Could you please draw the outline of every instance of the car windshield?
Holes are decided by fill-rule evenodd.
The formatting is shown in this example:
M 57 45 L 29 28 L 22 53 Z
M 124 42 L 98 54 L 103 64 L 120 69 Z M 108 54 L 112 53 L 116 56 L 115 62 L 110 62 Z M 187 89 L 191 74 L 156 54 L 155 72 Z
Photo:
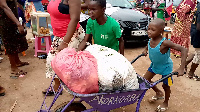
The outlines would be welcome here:
M 130 2 L 129 2 L 126 0 L 106 0 L 108 2 L 106 3 L 112 4 L 110 5 L 114 7 L 127 8 L 133 8 L 133 7 Z

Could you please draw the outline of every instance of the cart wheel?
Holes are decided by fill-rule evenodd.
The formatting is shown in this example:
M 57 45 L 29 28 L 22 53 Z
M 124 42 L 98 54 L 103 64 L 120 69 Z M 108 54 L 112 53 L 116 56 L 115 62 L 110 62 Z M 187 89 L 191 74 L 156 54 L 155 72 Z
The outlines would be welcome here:
M 86 108 L 81 102 L 75 101 L 72 103 L 71 104 L 64 112 L 72 112 L 70 111 L 76 112 L 80 112 L 86 110 Z M 54 109 L 55 111 L 53 112 L 61 112 L 62 110 L 69 102 L 65 102 L 59 105 Z

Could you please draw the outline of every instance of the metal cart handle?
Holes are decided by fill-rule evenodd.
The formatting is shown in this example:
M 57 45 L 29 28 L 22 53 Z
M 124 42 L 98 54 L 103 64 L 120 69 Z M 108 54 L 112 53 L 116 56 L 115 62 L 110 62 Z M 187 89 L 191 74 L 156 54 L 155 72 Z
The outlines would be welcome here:
M 172 76 L 173 75 L 178 75 L 178 72 L 173 72 L 168 75 L 158 80 L 151 85 L 152 87 L 163 81 L 168 78 Z
M 129 63 L 133 64 L 137 59 L 138 59 L 142 56 L 145 56 L 145 54 L 143 53 L 139 55 Z

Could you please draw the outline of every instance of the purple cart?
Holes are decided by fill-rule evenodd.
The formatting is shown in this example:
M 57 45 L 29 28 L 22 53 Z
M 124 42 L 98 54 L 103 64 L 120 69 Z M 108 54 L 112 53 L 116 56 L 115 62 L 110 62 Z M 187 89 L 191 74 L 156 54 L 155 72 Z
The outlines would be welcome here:
M 58 92 L 55 93 L 55 96 L 53 101 L 49 107 L 47 107 L 45 101 L 47 94 L 46 95 L 41 107 L 39 111 L 37 112 L 68 112 L 72 111 L 79 112 L 88 112 L 97 111 L 104 112 L 108 112 L 111 110 L 124 106 L 132 104 L 137 102 L 136 112 L 139 112 L 140 104 L 147 90 L 151 88 L 159 83 L 173 75 L 178 74 L 176 73 L 172 73 L 161 79 L 157 81 L 152 84 L 150 83 L 142 77 L 138 75 L 139 89 L 135 90 L 123 91 L 117 91 L 110 93 L 104 93 L 84 94 L 79 94 L 72 91 L 60 80 L 61 82 Z M 70 102 L 63 105 L 58 106 L 56 109 L 52 110 L 51 109 L 51 108 L 63 90 L 63 88 L 67 90 L 68 92 L 74 96 L 74 97 Z M 83 101 L 84 101 L 94 108 L 90 109 L 86 110 L 86 109 L 83 104 L 80 103 Z M 140 57 L 145 55 L 141 54 L 135 59 L 130 63 L 132 64 Z M 75 98 L 79 98 L 82 99 L 78 102 L 74 102 Z M 49 88 L 52 88 L 52 84 L 53 80 L 52 80 L 51 84 Z M 45 107 L 45 109 L 42 108 Z

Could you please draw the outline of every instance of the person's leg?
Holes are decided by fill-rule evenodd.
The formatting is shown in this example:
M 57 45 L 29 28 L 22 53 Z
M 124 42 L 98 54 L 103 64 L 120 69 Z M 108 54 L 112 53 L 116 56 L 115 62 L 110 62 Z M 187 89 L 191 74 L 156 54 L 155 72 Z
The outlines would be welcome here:
M 11 71 L 14 72 L 16 72 L 21 71 L 17 68 L 16 64 L 16 60 L 15 62 L 16 56 L 18 54 L 8 54 L 9 59 L 11 67 Z
M 188 74 L 189 76 L 193 77 L 194 73 L 195 72 L 197 67 L 198 67 L 199 64 L 192 63 L 191 68 Z
M 152 83 L 151 79 L 157 74 L 151 72 L 148 70 L 144 76 L 145 79 Z M 158 90 L 157 86 L 155 86 L 151 88 L 156 92 L 156 94 L 155 98 L 159 99 L 161 97 L 163 97 L 163 93 L 159 88 Z M 150 100 L 150 102 L 154 102 L 152 101 Z M 154 99 L 153 98 L 153 100 L 154 100 Z M 156 100 L 157 99 L 155 99 L 155 100 Z
M 58 78 L 54 78 L 55 84 L 54 86 L 54 90 L 57 91 L 60 85 L 60 82 Z
M 19 67 L 27 65 L 29 65 L 29 63 L 27 62 L 22 62 L 19 58 L 18 53 L 15 57 L 16 66 Z
M 168 103 L 170 96 L 171 92 L 170 87 L 173 83 L 173 79 L 174 78 L 170 77 L 168 78 L 163 81 L 163 85 L 162 86 L 165 92 L 165 98 L 164 102 L 160 105 L 158 106 L 156 111 L 162 112 L 160 111 L 166 111 L 168 108 Z M 162 78 L 166 76 L 164 75 L 163 75 Z
M 166 108 L 168 107 L 168 103 L 170 96 L 171 93 L 170 86 L 169 86 L 165 84 L 162 85 L 162 86 L 165 92 L 165 99 L 162 105 L 161 106 L 162 109 L 163 107 Z
M 186 65 L 185 63 L 186 67 L 193 59 L 195 55 L 196 54 L 191 54 L 187 57 L 186 61 Z
M 187 57 L 185 65 L 185 69 L 184 74 L 188 73 L 187 72 L 187 66 L 193 59 L 195 55 L 196 54 L 191 54 Z
M 196 78 L 197 81 L 200 81 L 200 78 L 193 73 L 197 70 L 196 69 L 198 66 L 200 62 L 200 48 L 196 48 L 195 50 L 195 54 L 193 59 L 192 62 L 191 68 L 188 74 L 188 77 L 191 78 Z
M 16 61 L 16 57 L 18 57 L 18 53 L 14 53 L 16 54 L 8 54 L 9 59 L 11 66 L 11 75 L 12 73 L 14 77 L 15 76 L 23 75 L 27 74 L 27 73 L 19 69 L 18 69 Z
M 57 52 L 56 52 L 58 49 L 58 47 L 62 41 L 63 41 L 61 37 L 59 37 L 55 36 L 51 46 L 52 47 L 51 52 L 50 50 L 46 59 L 46 78 L 53 78 L 55 74 L 55 73 L 52 68 L 51 63 L 52 59 L 55 57 Z M 54 79 L 55 85 L 53 85 L 54 90 L 56 93 L 60 84 L 60 82 L 58 78 L 57 77 L 56 75 Z M 47 95 L 50 96 L 54 95 L 54 92 L 52 91 L 52 87 Z M 48 93 L 47 92 L 47 89 L 46 88 L 45 90 L 41 92 L 44 94 Z

